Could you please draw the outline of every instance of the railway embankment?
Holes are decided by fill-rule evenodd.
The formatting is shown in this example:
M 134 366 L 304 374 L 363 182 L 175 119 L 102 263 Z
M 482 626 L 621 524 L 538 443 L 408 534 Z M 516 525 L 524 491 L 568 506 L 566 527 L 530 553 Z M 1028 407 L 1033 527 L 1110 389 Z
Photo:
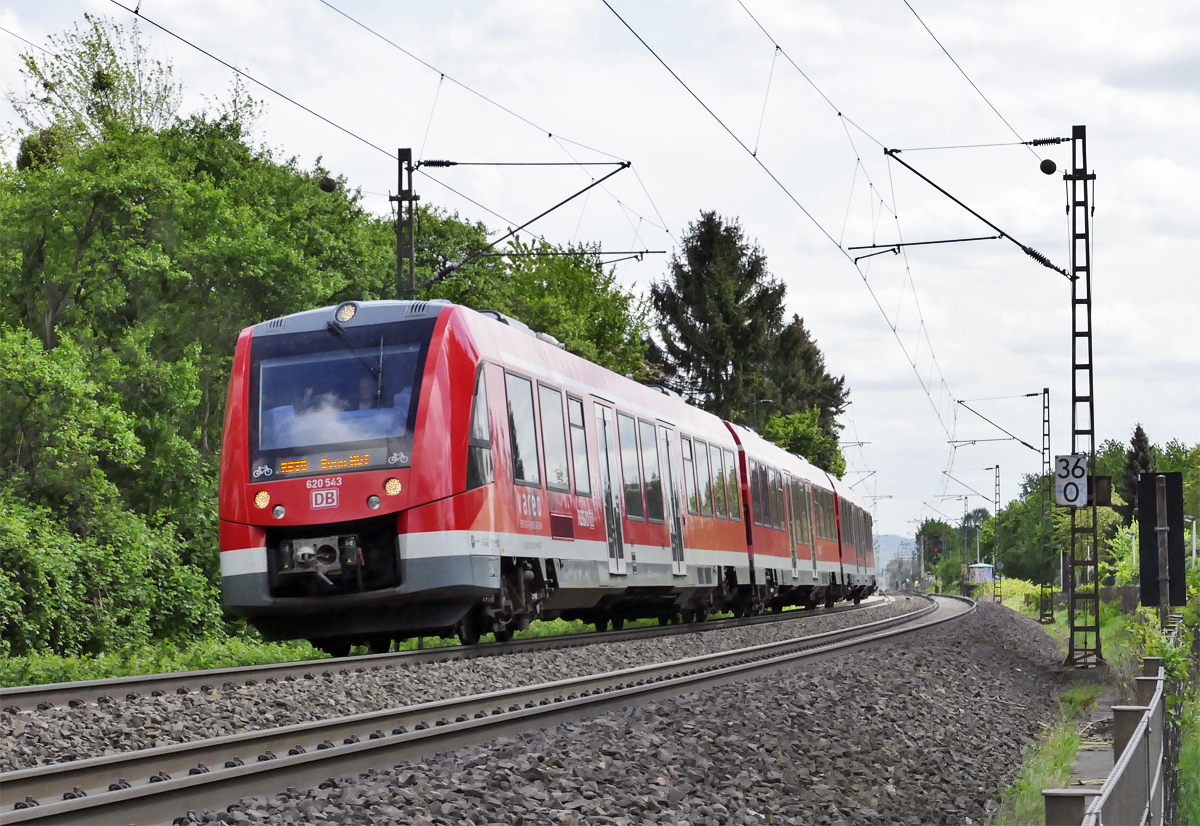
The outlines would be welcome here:
M 186 814 L 186 822 L 525 823 L 860 824 L 982 823 L 995 810 L 1026 745 L 1034 741 L 1057 708 L 1056 698 L 1071 675 L 1061 668 L 1054 644 L 1033 621 L 997 606 L 982 602 L 978 611 L 957 621 L 863 651 L 843 661 L 829 661 L 653 702 L 352 777 L 332 778 L 319 788 L 245 800 L 226 811 Z
M 697 625 L 697 633 L 608 642 L 601 635 L 590 645 L 390 668 L 355 670 L 354 661 L 342 661 L 342 668 L 313 673 L 313 678 L 214 686 L 211 690 L 111 698 L 106 702 L 0 712 L 0 770 L 7 771 L 143 749 L 479 693 L 616 670 L 842 629 L 915 611 L 925 605 L 921 600 L 899 597 L 891 602 L 837 614 L 804 616 L 782 622 L 703 632 Z

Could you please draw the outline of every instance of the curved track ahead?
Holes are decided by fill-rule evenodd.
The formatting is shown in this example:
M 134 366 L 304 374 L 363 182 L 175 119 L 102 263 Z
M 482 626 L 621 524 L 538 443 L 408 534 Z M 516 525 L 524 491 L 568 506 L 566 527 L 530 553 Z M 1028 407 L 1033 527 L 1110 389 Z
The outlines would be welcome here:
M 73 798 L 0 814 L 0 824 L 35 822 L 42 824 L 167 823 L 183 811 L 217 808 L 241 798 L 287 787 L 310 787 L 331 776 L 359 772 L 397 760 L 407 760 L 618 707 L 745 678 L 769 670 L 846 654 L 851 650 L 954 619 L 976 610 L 973 600 L 939 596 L 918 612 L 837 631 L 584 677 L 293 726 L 1 774 L 7 800 Z M 117 778 L 135 778 L 134 784 Z
M 253 685 L 259 682 L 369 670 L 401 665 L 496 656 L 545 649 L 562 648 L 678 634 L 702 632 L 777 622 L 786 622 L 862 609 L 880 604 L 881 600 L 871 599 L 858 606 L 849 605 L 811 611 L 790 611 L 747 618 L 718 620 L 701 623 L 653 626 L 616 631 L 589 632 L 466 646 L 454 646 L 337 658 L 330 658 L 261 665 L 16 687 L 0 689 L 0 700 L 5 708 L 26 709 L 93 702 L 102 697 L 112 698 L 157 692 L 186 692 L 228 685 Z

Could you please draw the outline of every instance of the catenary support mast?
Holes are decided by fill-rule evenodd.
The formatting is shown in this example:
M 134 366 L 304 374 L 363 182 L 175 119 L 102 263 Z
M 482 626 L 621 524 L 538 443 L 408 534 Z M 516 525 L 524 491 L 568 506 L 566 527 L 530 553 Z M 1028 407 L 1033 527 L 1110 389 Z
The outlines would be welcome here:
M 1072 282 L 1071 403 L 1072 454 L 1088 453 L 1088 476 L 1094 476 L 1096 443 L 1094 397 L 1094 368 L 1090 229 L 1092 210 L 1090 193 L 1095 174 L 1087 171 L 1086 126 L 1076 125 L 1072 131 L 1072 168 L 1063 176 L 1067 183 Z M 1094 667 L 1103 661 L 1099 628 L 1098 527 L 1094 490 L 1089 479 L 1089 498 L 1084 508 L 1070 508 L 1070 543 L 1068 597 L 1069 645 L 1067 663 L 1082 668 Z

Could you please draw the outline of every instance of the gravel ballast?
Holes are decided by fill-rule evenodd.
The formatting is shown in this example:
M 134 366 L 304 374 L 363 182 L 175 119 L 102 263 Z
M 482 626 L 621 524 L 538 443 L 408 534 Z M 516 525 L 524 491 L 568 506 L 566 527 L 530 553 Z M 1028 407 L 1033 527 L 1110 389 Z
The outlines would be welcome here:
M 984 602 L 975 614 L 870 650 L 844 662 L 826 662 L 655 702 L 354 777 L 332 778 L 319 788 L 247 799 L 227 810 L 186 814 L 188 823 L 510 824 L 515 823 L 610 824 L 668 823 L 711 824 L 963 824 L 985 822 L 1020 761 L 1023 747 L 1037 738 L 1041 722 L 1053 717 L 1054 697 L 1070 674 L 1061 668 L 1055 646 L 1033 620 Z
M 401 666 L 296 680 L 158 696 L 118 697 L 107 703 L 0 714 L 0 772 L 310 721 L 587 675 L 826 632 L 919 610 L 925 601 L 899 595 L 893 602 L 850 612 L 808 616 L 791 621 L 681 635 L 595 644 L 565 649 L 508 654 L 503 656 Z

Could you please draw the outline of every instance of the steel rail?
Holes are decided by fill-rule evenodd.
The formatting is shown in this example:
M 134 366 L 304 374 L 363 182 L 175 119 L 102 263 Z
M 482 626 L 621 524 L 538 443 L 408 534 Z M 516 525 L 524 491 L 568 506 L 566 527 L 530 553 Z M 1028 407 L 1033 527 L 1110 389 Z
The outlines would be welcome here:
M 0 774 L 7 800 L 22 800 L 37 788 L 45 799 L 55 792 L 74 798 L 0 813 L 0 824 L 35 822 L 41 824 L 164 823 L 188 810 L 219 808 L 247 796 L 263 794 L 263 789 L 308 788 L 334 776 L 364 771 L 525 730 L 597 713 L 601 710 L 739 680 L 761 672 L 842 654 L 852 649 L 939 624 L 975 610 L 974 601 L 950 597 L 968 606 L 954 611 L 931 599 L 926 607 L 904 615 L 841 630 L 601 674 L 387 710 L 127 754 Z M 145 782 L 146 772 L 157 766 L 189 764 L 197 773 L 175 776 L 158 767 L 159 782 Z M 200 754 L 227 767 L 197 768 Z M 274 755 L 289 744 L 295 744 L 287 756 Z
M 466 646 L 450 646 L 385 653 L 225 668 L 16 687 L 0 689 L 0 706 L 22 710 L 72 704 L 95 703 L 100 697 L 133 699 L 138 695 L 157 692 L 187 693 L 193 690 L 207 691 L 219 687 L 252 686 L 260 682 L 342 675 L 397 666 L 496 656 L 534 651 L 719 630 L 807 618 L 864 609 L 881 603 L 871 600 L 857 606 L 848 605 L 816 611 L 788 611 L 746 618 L 637 628 L 618 631 L 588 632 Z

